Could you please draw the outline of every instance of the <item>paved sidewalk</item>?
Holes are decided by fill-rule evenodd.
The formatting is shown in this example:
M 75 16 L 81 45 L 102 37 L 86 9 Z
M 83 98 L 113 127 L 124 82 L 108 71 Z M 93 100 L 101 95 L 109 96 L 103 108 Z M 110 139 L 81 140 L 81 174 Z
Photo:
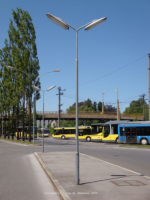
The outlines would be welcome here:
M 54 152 L 50 153 L 35 153 L 35 155 L 49 176 L 63 198 L 67 200 L 78 200 L 76 199 L 85 200 L 83 199 L 90 200 L 128 200 L 150 200 L 150 178 L 137 173 L 114 165 L 107 162 L 102 161 L 102 160 L 91 157 L 84 154 L 80 154 L 80 185 L 76 185 L 75 176 L 75 152 Z M 46 191 L 49 196 L 57 194 Z

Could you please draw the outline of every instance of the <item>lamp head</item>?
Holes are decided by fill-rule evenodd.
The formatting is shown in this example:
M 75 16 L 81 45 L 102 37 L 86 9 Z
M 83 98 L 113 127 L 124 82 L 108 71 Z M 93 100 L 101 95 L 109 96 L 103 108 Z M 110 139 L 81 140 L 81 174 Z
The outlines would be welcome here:
M 55 72 L 59 72 L 61 70 L 59 69 L 55 70 L 53 71 Z
M 107 17 L 103 17 L 103 18 L 97 20 L 93 20 L 89 25 L 85 27 L 85 30 L 89 30 L 102 23 L 106 21 Z
M 49 19 L 58 25 L 67 30 L 69 29 L 69 27 L 66 22 L 65 22 L 60 18 L 54 16 L 48 13 L 46 15 L 48 18 Z
M 55 87 L 55 85 L 50 87 L 46 90 L 49 91 Z
M 31 85 L 32 88 L 38 91 L 42 90 L 41 89 L 33 85 Z
M 7 66 L 8 69 L 13 69 L 15 68 L 11 66 Z

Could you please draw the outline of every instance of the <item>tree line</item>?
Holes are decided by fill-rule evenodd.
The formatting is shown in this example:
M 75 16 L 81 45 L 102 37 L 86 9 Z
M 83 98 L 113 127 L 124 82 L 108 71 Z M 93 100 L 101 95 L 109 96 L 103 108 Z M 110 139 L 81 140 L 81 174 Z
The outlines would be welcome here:
M 33 90 L 31 86 L 35 81 L 39 75 L 38 71 L 40 70 L 39 62 L 37 54 L 36 39 L 35 31 L 32 19 L 28 12 L 21 9 L 17 8 L 17 10 L 12 10 L 13 19 L 10 20 L 7 39 L 4 40 L 4 47 L 0 51 L 0 111 L 1 115 L 0 130 L 0 136 L 2 133 L 2 119 L 3 117 L 4 137 L 6 137 L 6 130 L 8 133 L 8 138 L 10 138 L 10 132 L 13 140 L 14 136 L 14 133 L 17 132 L 17 139 L 19 139 L 18 128 L 20 124 L 22 127 L 22 131 L 23 135 L 22 140 L 24 140 L 24 127 L 25 125 L 29 126 L 29 141 L 31 141 L 31 127 L 32 123 L 31 119 L 32 99 Z M 36 92 L 36 99 L 40 98 L 39 92 Z M 36 84 L 39 88 L 41 83 L 37 80 Z M 8 69 L 7 66 L 11 66 L 16 69 Z M 6 123 L 6 116 L 9 119 Z
M 145 100 L 141 97 L 137 100 L 132 100 L 129 106 L 130 107 L 126 107 L 123 113 L 124 114 L 143 114 L 143 107 L 144 105 L 145 113 L 145 118 L 146 122 L 149 118 L 148 117 L 148 105 Z M 102 112 L 102 102 L 93 102 L 89 99 L 87 99 L 87 100 L 83 102 L 79 102 L 78 104 L 78 108 L 79 112 Z M 79 126 L 87 124 L 85 125 L 89 126 L 94 123 L 100 123 L 103 121 L 99 120 L 89 120 L 83 121 L 85 120 L 79 120 Z M 61 122 L 61 126 L 64 127 L 74 127 L 75 125 L 75 120 L 62 120 Z M 115 106 L 109 105 L 104 105 L 104 108 L 105 112 L 117 112 L 117 108 Z M 67 113 L 75 113 L 75 109 L 76 103 L 73 104 L 73 105 L 66 109 Z M 134 120 L 136 121 L 137 119 L 135 118 Z
M 100 112 L 101 114 L 102 110 L 102 102 L 98 102 L 98 103 L 94 101 L 93 103 L 89 98 L 87 100 L 83 102 L 79 102 L 78 105 L 78 111 L 81 112 Z M 79 120 L 78 123 L 79 121 L 79 126 L 84 125 L 90 126 L 91 124 L 96 123 L 100 123 L 103 121 L 99 120 Z M 75 120 L 62 120 L 61 122 L 61 126 L 64 127 L 68 126 L 70 127 L 74 127 L 75 125 Z M 105 112 L 116 112 L 117 110 L 117 108 L 111 105 L 104 105 L 104 108 Z M 73 105 L 66 109 L 67 113 L 75 113 L 76 105 L 76 103 L 73 104 Z

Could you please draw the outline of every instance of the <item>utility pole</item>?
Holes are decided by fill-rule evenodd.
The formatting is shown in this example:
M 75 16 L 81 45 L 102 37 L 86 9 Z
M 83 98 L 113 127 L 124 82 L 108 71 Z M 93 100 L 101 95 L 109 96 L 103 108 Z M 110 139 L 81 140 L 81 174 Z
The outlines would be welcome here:
M 102 115 L 104 115 L 104 96 L 105 92 L 102 92 Z
M 143 94 L 139 96 L 143 98 L 143 121 L 145 121 L 145 101 L 144 97 L 145 99 L 145 94 Z
M 61 106 L 64 105 L 60 103 L 60 96 L 64 94 L 60 91 L 64 91 L 66 90 L 62 90 L 61 87 L 58 87 L 58 94 L 55 95 L 58 95 L 58 127 L 62 126 L 61 125 Z
M 148 90 L 149 96 L 149 122 L 150 120 L 150 54 L 148 54 L 149 58 L 149 69 L 148 67 L 149 73 L 149 92 Z
M 117 120 L 120 121 L 120 115 L 119 104 L 118 93 L 118 89 L 114 90 L 117 91 Z
M 84 116 L 85 114 L 85 103 L 83 103 L 84 107 Z M 84 119 L 84 126 L 86 126 L 86 119 Z

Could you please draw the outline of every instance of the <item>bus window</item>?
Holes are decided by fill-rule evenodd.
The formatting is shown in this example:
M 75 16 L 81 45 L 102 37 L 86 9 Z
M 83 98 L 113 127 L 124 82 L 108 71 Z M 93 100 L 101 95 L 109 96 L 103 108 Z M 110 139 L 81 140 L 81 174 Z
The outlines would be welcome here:
M 111 134 L 118 134 L 118 125 L 116 124 L 112 124 L 111 127 L 112 131 L 113 130 Z
M 91 135 L 91 129 L 85 129 L 84 131 L 84 135 Z
M 140 136 L 140 127 L 137 127 L 137 136 Z
M 94 125 L 93 125 L 91 129 L 92 135 L 96 135 L 98 132 L 98 126 Z
M 149 136 L 150 134 L 150 127 L 137 127 L 137 135 L 140 136 Z
M 78 129 L 78 135 L 81 136 L 85 135 L 85 131 L 82 129 Z
M 146 135 L 149 136 L 150 136 L 150 127 L 146 127 Z
M 123 127 L 120 127 L 120 136 L 125 136 L 125 132 Z
M 62 134 L 62 130 L 54 130 L 54 135 L 58 135 Z
M 62 131 L 62 134 L 75 134 L 75 129 L 66 129 Z
M 71 134 L 71 130 L 64 130 L 63 129 L 62 134 Z
M 98 133 L 101 133 L 103 128 L 104 127 L 99 127 L 99 129 Z
M 137 127 L 137 134 L 138 136 L 142 136 L 146 135 L 146 132 L 145 127 Z
M 110 131 L 110 127 L 108 126 L 104 126 L 104 137 L 107 137 L 109 135 Z

